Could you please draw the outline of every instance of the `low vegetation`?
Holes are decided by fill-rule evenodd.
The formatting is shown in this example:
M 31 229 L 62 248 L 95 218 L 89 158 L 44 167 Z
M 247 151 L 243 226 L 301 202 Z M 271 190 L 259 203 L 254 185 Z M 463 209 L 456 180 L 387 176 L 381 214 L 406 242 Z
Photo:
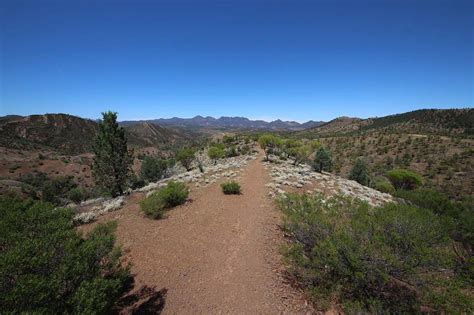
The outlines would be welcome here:
M 221 184 L 221 187 L 224 194 L 239 194 L 241 193 L 241 189 L 240 184 L 234 181 L 230 181 Z
M 151 194 L 145 198 L 140 202 L 140 207 L 143 212 L 148 216 L 154 219 L 159 219 L 163 217 L 165 211 L 170 208 L 183 204 L 186 200 L 189 194 L 189 190 L 185 184 L 180 182 L 170 181 L 165 187 Z
M 291 243 L 285 251 L 285 255 L 291 267 L 291 272 L 308 291 L 319 307 L 329 309 L 334 301 L 348 313 L 418 313 L 423 309 L 435 312 L 460 313 L 470 313 L 474 310 L 472 301 L 465 291 L 470 287 L 464 276 L 456 267 L 458 261 L 446 219 L 437 215 L 432 210 L 415 206 L 392 204 L 377 208 L 373 208 L 362 202 L 338 196 L 326 200 L 319 196 L 289 194 L 278 202 L 285 216 L 284 228 L 291 238 Z
M 130 277 L 128 267 L 123 267 L 120 260 L 121 256 L 120 249 L 114 246 L 115 240 L 113 233 L 115 227 L 113 223 L 97 226 L 85 239 L 75 231 L 72 222 L 73 214 L 71 210 L 61 208 L 55 209 L 52 204 L 29 199 L 21 200 L 15 197 L 0 197 L 0 277 L 0 306 L 2 313 L 55 314 L 105 314 L 111 312 L 119 299 L 126 290 Z
M 192 162 L 194 161 L 195 157 L 195 151 L 191 148 L 181 148 L 176 154 L 176 160 L 181 163 L 184 168 L 189 172 L 192 168 Z
M 387 172 L 386 176 L 390 181 L 395 188 L 397 189 L 412 190 L 417 188 L 422 185 L 422 180 L 421 176 L 412 171 L 404 169 L 395 169 Z

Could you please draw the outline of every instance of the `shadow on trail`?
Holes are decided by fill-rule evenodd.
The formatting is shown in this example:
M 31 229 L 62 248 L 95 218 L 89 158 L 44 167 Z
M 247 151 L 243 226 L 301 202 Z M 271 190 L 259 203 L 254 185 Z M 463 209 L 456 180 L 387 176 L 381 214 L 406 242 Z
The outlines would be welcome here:
M 144 285 L 139 288 L 136 288 L 133 279 L 130 284 L 130 289 L 127 294 L 122 297 L 117 305 L 116 314 L 160 314 L 163 309 L 165 305 L 165 301 L 167 292 L 167 288 L 162 288 L 161 290 L 157 291 L 155 287 L 151 287 Z

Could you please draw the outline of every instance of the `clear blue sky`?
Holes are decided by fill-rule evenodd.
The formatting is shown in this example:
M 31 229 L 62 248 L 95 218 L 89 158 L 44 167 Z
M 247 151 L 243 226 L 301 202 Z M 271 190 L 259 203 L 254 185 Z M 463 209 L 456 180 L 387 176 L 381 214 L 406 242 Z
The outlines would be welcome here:
M 326 120 L 342 115 L 365 117 L 378 116 L 421 108 L 473 107 L 474 103 L 474 1 L 383 1 L 242 1 L 116 1 L 112 0 L 10 1 L 0 0 L 1 40 L 0 115 L 66 112 L 84 117 L 97 118 L 101 111 L 111 109 L 117 111 L 121 120 L 179 116 L 190 117 L 198 114 L 216 116 L 244 116 L 263 119 Z

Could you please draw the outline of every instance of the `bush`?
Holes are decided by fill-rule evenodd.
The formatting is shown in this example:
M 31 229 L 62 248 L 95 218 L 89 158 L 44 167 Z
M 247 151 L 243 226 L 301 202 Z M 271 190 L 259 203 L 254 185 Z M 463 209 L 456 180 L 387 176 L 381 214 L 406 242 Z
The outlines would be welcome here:
M 231 182 L 226 182 L 221 184 L 221 187 L 224 194 L 239 194 L 241 193 L 241 189 L 240 185 L 237 182 L 233 181 L 229 181 Z
M 187 171 L 191 171 L 191 165 L 195 157 L 195 153 L 193 149 L 189 148 L 183 148 L 178 151 L 176 155 L 176 160 L 180 162 Z
M 223 148 L 215 146 L 213 146 L 208 149 L 208 154 L 209 158 L 215 161 L 215 162 L 219 159 L 223 158 L 225 155 L 225 151 Z
M 77 203 L 79 203 L 84 200 L 87 199 L 87 193 L 84 189 L 78 187 L 71 189 L 68 193 L 68 198 L 74 202 Z
M 44 202 L 1 197 L 0 202 L 0 252 L 0 302 L 2 313 L 57 314 L 103 314 L 111 312 L 120 296 L 125 292 L 127 282 L 130 278 L 128 269 L 121 266 L 120 260 L 121 254 L 119 249 L 114 246 L 115 240 L 113 233 L 115 225 L 111 223 L 97 226 L 86 238 L 82 238 L 75 230 L 72 223 L 73 213 L 68 209 L 54 209 L 53 205 Z
M 391 194 L 395 192 L 395 189 L 391 183 L 385 180 L 380 180 L 375 183 L 375 189 L 381 192 Z
M 143 161 L 141 165 L 140 175 L 144 180 L 148 181 L 155 182 L 163 178 L 166 174 L 168 167 L 168 162 L 164 159 L 156 157 L 152 157 L 146 156 Z
M 186 201 L 189 191 L 185 184 L 180 182 L 170 181 L 167 186 L 152 194 L 145 198 L 140 202 L 140 206 L 142 210 L 146 215 L 155 219 L 162 218 L 165 210 L 182 204 Z
M 333 164 L 331 154 L 324 147 L 320 147 L 317 152 L 313 163 L 313 167 L 315 171 L 320 172 L 324 171 L 331 172 Z
M 421 176 L 409 170 L 403 169 L 396 169 L 388 172 L 386 175 L 392 184 L 396 189 L 403 189 L 410 190 L 415 189 L 422 184 L 422 180 Z
M 291 265 L 291 270 L 296 279 L 304 286 L 319 305 L 329 307 L 334 298 L 344 306 L 346 313 L 419 313 L 421 305 L 429 306 L 437 312 L 458 313 L 472 313 L 473 303 L 463 292 L 461 284 L 455 277 L 449 278 L 445 276 L 454 272 L 454 255 L 451 241 L 444 221 L 428 210 L 406 205 L 390 204 L 377 208 L 371 208 L 367 203 L 339 196 L 324 200 L 321 196 L 288 194 L 277 202 L 284 215 L 284 228 L 291 239 L 291 243 L 285 250 L 285 257 Z
M 370 182 L 370 176 L 367 167 L 366 163 L 361 159 L 357 159 L 353 167 L 350 172 L 349 177 L 350 180 L 353 180 L 364 186 L 369 186 Z

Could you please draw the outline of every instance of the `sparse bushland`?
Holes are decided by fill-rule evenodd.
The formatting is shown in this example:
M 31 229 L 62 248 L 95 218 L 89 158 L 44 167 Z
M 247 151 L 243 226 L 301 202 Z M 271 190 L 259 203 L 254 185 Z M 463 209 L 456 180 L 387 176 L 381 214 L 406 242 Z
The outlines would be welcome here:
M 93 150 L 95 154 L 93 161 L 92 173 L 97 185 L 108 191 L 113 196 L 122 195 L 125 189 L 129 178 L 132 174 L 133 154 L 133 150 L 129 150 L 127 146 L 127 140 L 125 136 L 125 130 L 117 124 L 117 113 L 109 112 L 102 113 L 103 118 L 99 123 L 99 132 L 96 138 L 93 146 Z
M 398 189 L 412 190 L 417 188 L 422 185 L 423 181 L 421 176 L 414 172 L 409 170 L 403 169 L 395 169 L 387 172 L 386 176 L 390 181 L 395 188 Z
M 194 161 L 195 157 L 195 151 L 191 148 L 181 148 L 176 154 L 176 160 L 181 163 L 186 170 L 189 171 L 192 169 L 192 162 Z
M 186 200 L 188 196 L 189 192 L 188 188 L 184 183 L 180 182 L 170 181 L 165 187 L 151 194 L 147 197 L 140 201 L 140 207 L 143 212 L 148 216 L 154 219 L 159 219 L 163 217 L 165 211 L 170 208 L 183 204 Z
M 474 305 L 467 292 L 470 288 L 463 275 L 457 269 L 457 259 L 452 240 L 449 236 L 450 224 L 444 217 L 440 217 L 430 210 L 409 205 L 389 204 L 374 209 L 364 202 L 338 196 L 326 200 L 320 195 L 304 195 L 288 194 L 277 202 L 284 215 L 284 228 L 292 240 L 284 252 L 291 272 L 315 301 L 317 306 L 328 310 L 334 302 L 349 313 L 418 313 L 423 309 L 435 312 L 460 313 L 472 313 Z
M 237 182 L 233 181 L 229 181 L 221 184 L 221 187 L 224 194 L 240 194 L 241 192 L 241 188 L 239 184 Z
M 316 153 L 316 154 L 315 158 L 313 162 L 313 168 L 318 172 L 326 171 L 327 172 L 331 172 L 332 170 L 333 164 L 332 157 L 329 151 L 327 151 L 324 147 L 320 147 Z
M 115 240 L 113 233 L 115 227 L 113 223 L 97 226 L 85 239 L 76 232 L 72 222 L 73 214 L 70 209 L 56 208 L 51 204 L 39 201 L 23 200 L 12 197 L 0 197 L 0 279 L 0 308 L 4 314 L 26 313 L 31 314 L 104 314 L 111 313 L 118 300 L 126 290 L 130 279 L 128 267 L 122 267 L 120 249 L 114 246 Z
M 49 202 L 57 206 L 66 204 L 69 199 L 75 202 L 79 202 L 90 195 L 83 188 L 79 188 L 72 176 L 62 176 L 54 178 L 50 178 L 44 173 L 37 172 L 25 175 L 19 178 L 24 184 L 23 191 L 29 195 L 32 199 L 40 199 L 46 202 Z
M 368 169 L 366 164 L 361 158 L 357 159 L 349 175 L 349 179 L 357 182 L 362 185 L 366 186 L 370 186 L 371 182 L 371 180 Z

